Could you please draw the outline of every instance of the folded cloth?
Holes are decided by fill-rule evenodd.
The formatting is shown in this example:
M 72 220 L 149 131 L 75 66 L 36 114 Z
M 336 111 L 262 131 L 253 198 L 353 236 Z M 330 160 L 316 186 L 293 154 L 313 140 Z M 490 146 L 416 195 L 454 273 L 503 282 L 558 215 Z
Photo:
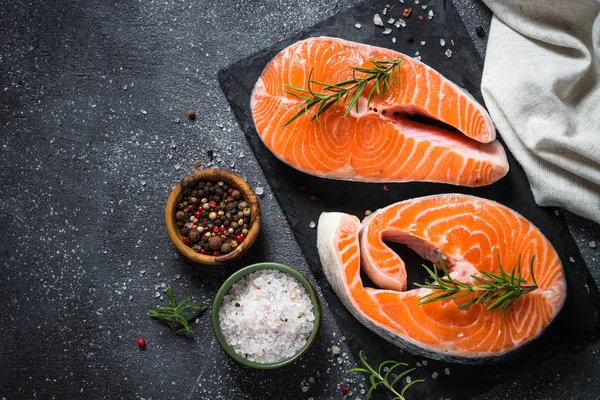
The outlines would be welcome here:
M 482 91 L 486 104 L 502 138 L 523 168 L 529 180 L 537 204 L 545 206 L 560 206 L 600 224 L 600 0 L 482 0 L 494 13 L 490 30 L 482 82 Z

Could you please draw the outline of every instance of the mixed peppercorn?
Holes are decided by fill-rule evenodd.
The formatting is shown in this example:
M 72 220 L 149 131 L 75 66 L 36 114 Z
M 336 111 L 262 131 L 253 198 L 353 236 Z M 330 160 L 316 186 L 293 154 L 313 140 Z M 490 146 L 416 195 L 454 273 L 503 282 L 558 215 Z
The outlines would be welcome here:
M 207 181 L 199 181 L 191 187 L 185 189 L 177 206 L 177 210 L 175 215 L 177 227 L 184 243 L 198 253 L 214 256 L 229 253 L 245 240 L 249 230 L 252 213 L 249 203 L 244 199 L 241 191 L 222 181 L 215 182 Z

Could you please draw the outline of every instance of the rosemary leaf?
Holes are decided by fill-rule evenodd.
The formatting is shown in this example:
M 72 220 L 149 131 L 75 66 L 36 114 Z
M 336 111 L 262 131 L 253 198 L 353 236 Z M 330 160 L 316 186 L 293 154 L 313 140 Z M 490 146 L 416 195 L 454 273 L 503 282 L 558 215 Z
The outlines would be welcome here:
M 197 304 L 187 304 L 191 297 L 187 297 L 179 303 L 176 302 L 173 292 L 170 286 L 167 287 L 167 297 L 171 307 L 158 307 L 155 309 L 148 310 L 148 317 L 159 320 L 169 326 L 174 333 L 177 334 L 181 332 L 192 332 L 189 323 L 198 315 L 208 307 Z
M 394 386 L 404 377 L 415 370 L 417 368 L 410 368 L 396 375 L 392 381 L 389 380 L 392 375 L 392 371 L 398 367 L 408 367 L 408 364 L 403 363 L 392 360 L 387 360 L 378 365 L 377 371 L 372 367 L 368 363 L 365 359 L 362 350 L 359 353 L 359 358 L 364 367 L 365 368 L 360 367 L 349 369 L 345 374 L 356 372 L 366 373 L 369 374 L 368 380 L 370 385 L 366 394 L 365 399 L 370 399 L 372 392 L 382 385 L 393 395 L 393 399 L 406 400 L 404 394 L 408 388 L 417 383 L 425 381 L 421 379 L 414 380 L 404 385 L 399 393 Z M 388 370 L 384 372 L 384 371 L 387 366 Z
M 478 270 L 482 276 L 472 275 L 473 283 L 455 281 L 450 276 L 440 255 L 438 255 L 440 265 L 445 277 L 440 277 L 436 268 L 431 269 L 423 265 L 433 282 L 428 284 L 414 284 L 420 288 L 430 289 L 431 292 L 419 298 L 419 304 L 422 305 L 438 301 L 449 301 L 475 294 L 475 297 L 457 307 L 463 309 L 475 304 L 482 303 L 488 312 L 498 309 L 500 313 L 504 313 L 523 295 L 538 289 L 534 273 L 534 264 L 535 256 L 531 257 L 530 268 L 530 273 L 533 284 L 529 283 L 521 274 L 521 256 L 519 256 L 517 267 L 508 272 L 504 269 L 498 255 L 499 269 L 497 273 L 482 270 Z
M 319 116 L 335 104 L 334 112 L 337 112 L 340 103 L 347 105 L 344 117 L 348 115 L 352 109 L 359 111 L 358 103 L 369 83 L 374 82 L 367 98 L 367 106 L 370 104 L 375 94 L 383 98 L 387 92 L 392 90 L 394 83 L 398 88 L 400 84 L 400 69 L 402 58 L 391 60 L 370 60 L 372 67 L 365 67 L 349 66 L 353 74 L 351 79 L 335 83 L 325 83 L 312 80 L 313 69 L 310 70 L 307 81 L 307 90 L 296 86 L 286 84 L 283 92 L 304 101 L 298 107 L 296 114 L 284 124 L 285 127 L 301 116 L 308 113 L 313 107 L 317 106 L 317 110 L 310 120 L 320 122 Z M 320 86 L 323 92 L 314 92 L 311 85 Z M 356 71 L 368 75 L 361 77 L 356 77 Z

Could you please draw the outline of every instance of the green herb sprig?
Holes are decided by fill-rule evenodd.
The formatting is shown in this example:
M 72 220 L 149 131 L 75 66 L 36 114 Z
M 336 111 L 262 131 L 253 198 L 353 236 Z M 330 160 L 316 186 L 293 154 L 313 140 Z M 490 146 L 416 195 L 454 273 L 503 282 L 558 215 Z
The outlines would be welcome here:
M 182 332 L 193 332 L 190 328 L 189 323 L 208 307 L 197 304 L 186 304 L 190 298 L 189 296 L 179 303 L 176 302 L 172 289 L 171 290 L 170 284 L 167 289 L 167 296 L 171 307 L 159 307 L 147 311 L 150 318 L 157 319 L 166 324 L 172 329 L 175 334 Z
M 367 102 L 367 107 L 375 94 L 384 97 L 394 84 L 398 87 L 400 83 L 400 67 L 402 58 L 392 60 L 370 60 L 374 67 L 363 67 L 349 66 L 352 70 L 352 79 L 336 83 L 324 83 L 312 80 L 313 69 L 310 70 L 307 82 L 307 89 L 286 84 L 284 92 L 305 101 L 299 107 L 298 111 L 284 126 L 288 125 L 301 116 L 309 112 L 312 108 L 317 107 L 316 111 L 311 119 L 320 122 L 319 116 L 335 104 L 336 113 L 340 103 L 349 103 L 343 117 L 348 115 L 353 107 L 358 113 L 358 101 L 371 81 L 375 81 L 368 95 Z M 310 85 L 321 85 L 323 93 L 315 92 Z M 356 77 L 357 71 L 368 75 L 361 77 Z
M 369 380 L 370 386 L 366 394 L 365 400 L 369 400 L 374 390 L 375 390 L 381 385 L 385 387 L 393 396 L 392 400 L 407 400 L 404 396 L 406 390 L 416 383 L 425 382 L 421 379 L 413 380 L 405 384 L 399 392 L 394 386 L 404 377 L 416 369 L 415 367 L 396 373 L 394 370 L 399 367 L 408 367 L 408 364 L 399 362 L 392 360 L 383 361 L 376 370 L 369 365 L 363 356 L 362 349 L 359 353 L 360 362 L 364 365 L 364 368 L 360 367 L 350 369 L 346 373 L 360 372 L 369 374 Z
M 499 273 L 478 270 L 485 277 L 471 275 L 475 283 L 460 282 L 451 278 L 440 255 L 440 264 L 445 276 L 439 276 L 436 268 L 431 269 L 423 265 L 434 282 L 424 285 L 414 283 L 417 287 L 430 289 L 433 291 L 419 299 L 419 304 L 423 305 L 437 301 L 456 299 L 477 293 L 475 297 L 460 305 L 460 309 L 466 308 L 473 304 L 483 303 L 488 311 L 499 309 L 499 313 L 503 313 L 509 308 L 523 295 L 539 288 L 535 279 L 533 266 L 534 266 L 535 255 L 531 258 L 530 267 L 530 273 L 533 283 L 531 284 L 521 276 L 521 259 L 519 255 L 518 266 L 510 272 L 505 271 L 498 255 Z

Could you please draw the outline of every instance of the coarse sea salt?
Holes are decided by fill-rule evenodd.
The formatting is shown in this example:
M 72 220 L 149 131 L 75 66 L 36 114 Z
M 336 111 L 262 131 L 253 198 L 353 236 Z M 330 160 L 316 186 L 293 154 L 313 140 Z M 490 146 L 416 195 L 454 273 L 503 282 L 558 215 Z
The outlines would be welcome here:
M 294 277 L 276 270 L 263 270 L 249 274 L 233 285 L 223 299 L 219 313 L 220 326 L 225 339 L 235 352 L 252 361 L 262 363 L 278 362 L 292 357 L 304 346 L 314 327 L 315 319 L 312 302 L 305 288 Z

